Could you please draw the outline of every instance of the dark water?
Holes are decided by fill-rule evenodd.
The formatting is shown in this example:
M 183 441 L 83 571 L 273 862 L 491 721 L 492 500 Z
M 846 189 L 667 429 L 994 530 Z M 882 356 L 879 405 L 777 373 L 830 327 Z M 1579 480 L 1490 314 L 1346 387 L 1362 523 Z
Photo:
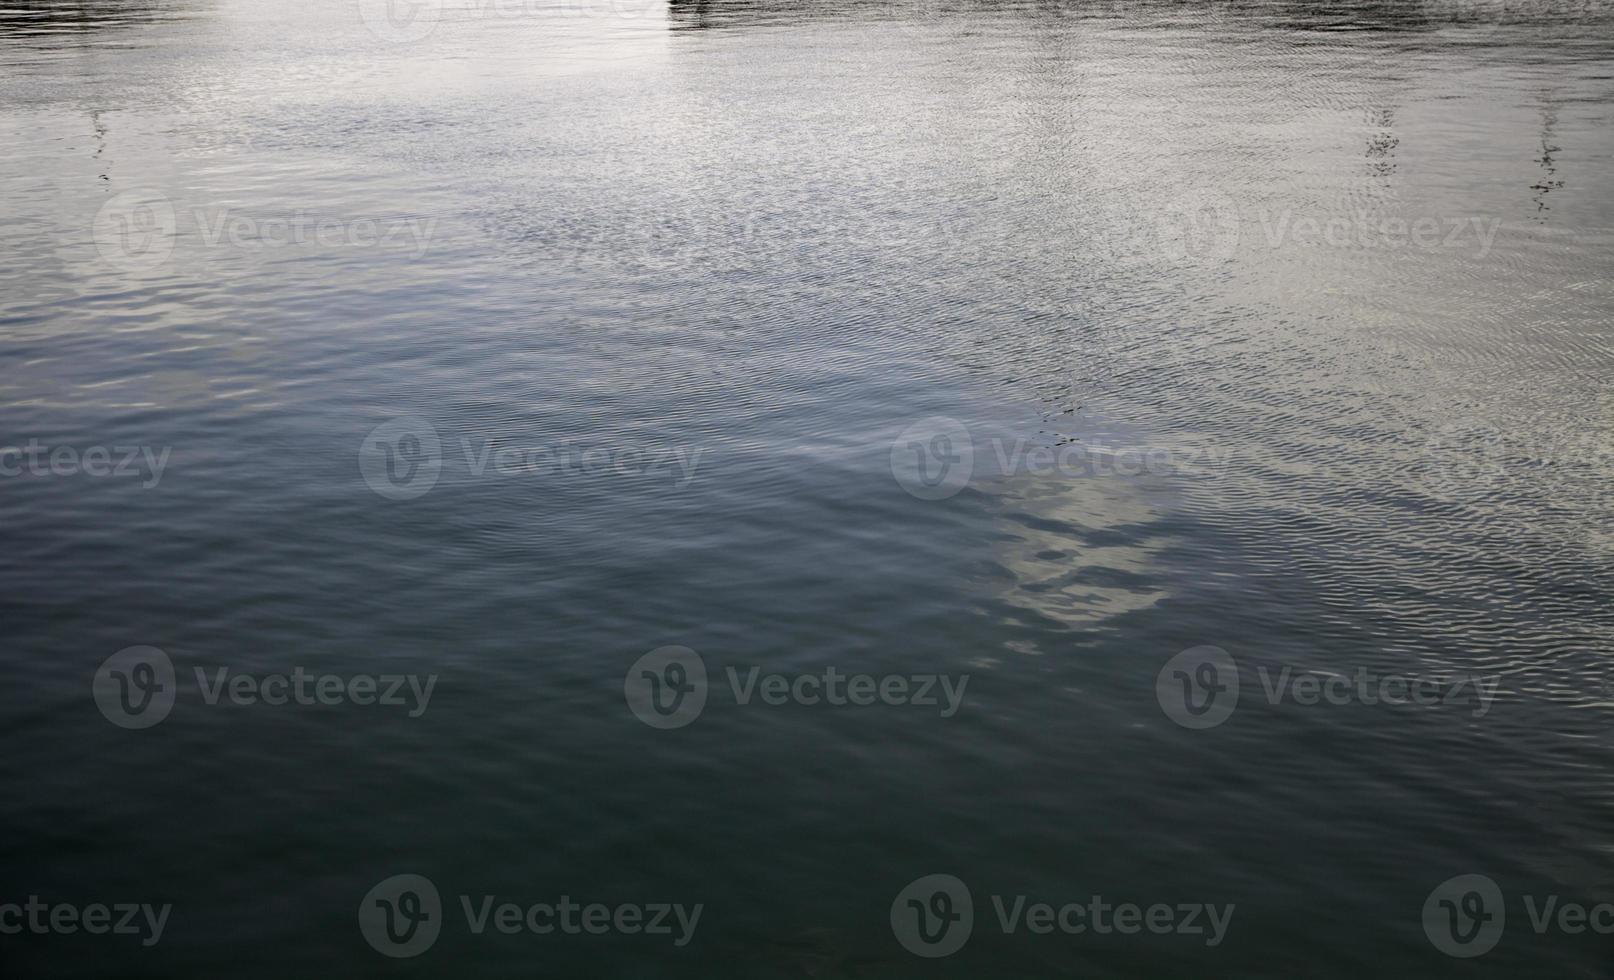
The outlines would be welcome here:
M 3 625 L 0 971 L 9 976 L 251 977 L 1608 976 L 1614 973 L 1614 504 L 1614 288 L 1614 6 L 1602 1 L 827 3 L 533 1 L 387 10 L 377 3 L 10 2 L 0 7 L 0 448 L 0 621 Z M 692 934 L 473 932 L 461 903 L 701 904 Z M 1006 933 L 992 900 L 1234 906 L 1219 943 L 1185 929 Z M 941 678 L 964 687 L 957 705 L 738 702 L 726 671 Z M 698 652 L 709 676 L 704 711 L 678 729 L 641 723 L 629 704 L 645 653 L 671 644 Z M 901 934 L 916 879 L 952 874 L 974 897 L 973 931 L 951 956 L 915 956 Z M 252 687 L 277 675 L 400 677 L 402 704 L 284 703 L 208 691 L 223 667 Z M 426 876 L 441 895 L 418 958 L 382 956 L 372 889 L 401 873 Z M 161 936 L 19 926 L 30 896 L 52 906 L 171 905 Z M 1549 897 L 1590 910 L 1586 920 L 1531 921 Z M 1417 689 L 1438 703 L 1385 704 L 1368 695 Z M 1340 684 L 1318 701 L 1296 677 Z M 394 882 L 380 900 L 430 899 Z

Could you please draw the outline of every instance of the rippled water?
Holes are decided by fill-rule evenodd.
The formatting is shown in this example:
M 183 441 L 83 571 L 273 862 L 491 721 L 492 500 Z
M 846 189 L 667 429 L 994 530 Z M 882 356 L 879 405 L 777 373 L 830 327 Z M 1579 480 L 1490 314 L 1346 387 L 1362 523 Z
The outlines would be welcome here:
M 893 3 L 589 0 L 424 4 L 12 0 L 0 8 L 0 357 L 4 783 L 0 928 L 6 902 L 172 904 L 160 941 L 43 927 L 0 936 L 0 967 L 18 976 L 1360 976 L 1608 976 L 1611 936 L 1530 918 L 1547 896 L 1589 907 L 1613 901 L 1614 389 L 1614 6 L 1602 1 Z M 460 902 L 701 903 L 689 943 L 651 935 L 473 932 Z M 1234 904 L 1226 935 L 1005 932 L 993 900 L 1083 904 L 1096 894 L 1111 902 Z M 957 706 L 739 703 L 727 675 L 968 676 Z M 429 705 L 207 703 L 218 672 L 435 676 Z M 694 650 L 710 675 L 705 709 L 684 728 L 644 725 L 631 710 L 638 658 L 669 644 Z M 435 883 L 441 936 L 416 958 L 384 957 L 357 913 L 379 884 L 407 872 Z M 899 925 L 910 881 L 952 874 L 974 895 L 974 931 L 951 956 L 916 957 Z M 171 713 L 148 728 L 125 727 L 107 677 L 134 678 L 135 646 L 159 648 L 176 669 Z M 1483 956 L 1446 956 L 1439 924 L 1482 892 L 1441 883 L 1472 873 L 1501 890 L 1507 926 Z M 1367 703 L 1384 679 L 1442 692 L 1434 705 Z M 1195 715 L 1232 671 L 1241 689 L 1231 716 Z M 1333 704 L 1289 683 L 1367 677 Z

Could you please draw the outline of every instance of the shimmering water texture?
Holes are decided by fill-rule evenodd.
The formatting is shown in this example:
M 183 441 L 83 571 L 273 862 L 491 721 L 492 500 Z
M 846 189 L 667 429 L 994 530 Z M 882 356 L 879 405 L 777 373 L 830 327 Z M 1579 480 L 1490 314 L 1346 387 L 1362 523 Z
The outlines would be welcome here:
M 0 727 L 0 974 L 25 977 L 1607 977 L 1613 926 L 1614 340 L 1614 6 L 1605 0 L 865 2 L 12 0 L 0 5 L 0 528 Z M 94 903 L 168 909 L 161 930 L 90 932 Z M 1170 909 L 1163 928 L 1099 929 L 1095 901 Z M 70 910 L 30 926 L 29 899 Z

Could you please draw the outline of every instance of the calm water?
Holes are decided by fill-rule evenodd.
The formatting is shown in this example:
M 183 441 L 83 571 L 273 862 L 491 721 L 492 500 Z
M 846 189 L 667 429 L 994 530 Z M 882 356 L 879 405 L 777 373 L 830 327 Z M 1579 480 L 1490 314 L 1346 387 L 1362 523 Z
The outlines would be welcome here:
M 378 2 L 10 2 L 0 7 L 0 468 L 2 928 L 6 903 L 172 905 L 159 940 L 47 925 L 0 936 L 6 976 L 255 977 L 1610 976 L 1614 936 L 1531 910 L 1614 902 L 1614 326 L 1614 5 L 1603 0 L 1338 2 L 506 2 L 388 9 Z M 475 932 L 468 902 L 702 906 L 691 934 Z M 1234 906 L 1221 941 L 1183 929 L 1038 934 L 999 917 L 1025 902 Z M 967 683 L 956 703 L 830 704 L 795 695 L 740 704 L 751 669 L 794 679 L 827 673 Z M 903 929 L 961 896 L 911 881 L 952 874 L 973 896 L 973 930 L 950 956 Z M 665 720 L 635 690 L 681 676 L 645 653 L 676 644 L 689 697 Z M 390 958 L 374 924 L 387 907 L 437 940 L 417 957 Z M 327 703 L 263 703 L 296 671 L 337 678 Z M 432 688 L 367 705 L 353 679 L 397 675 Z M 1439 703 L 1383 704 L 1378 695 L 1417 690 Z

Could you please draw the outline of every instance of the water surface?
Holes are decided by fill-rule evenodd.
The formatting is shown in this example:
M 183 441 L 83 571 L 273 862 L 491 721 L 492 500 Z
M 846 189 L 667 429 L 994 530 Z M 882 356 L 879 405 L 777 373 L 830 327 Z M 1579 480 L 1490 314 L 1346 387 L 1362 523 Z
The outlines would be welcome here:
M 0 477 L 4 826 L 5 901 L 173 903 L 160 943 L 65 934 L 5 936 L 0 961 L 23 976 L 1165 976 L 1606 976 L 1609 936 L 1532 931 L 1518 896 L 1614 901 L 1611 776 L 1614 370 L 1614 9 L 1602 2 L 1417 2 L 451 3 L 390 20 L 372 3 L 12 2 L 0 11 L 0 363 L 1 445 L 152 450 L 127 478 L 67 466 Z M 644 936 L 473 936 L 456 917 L 458 897 L 705 904 L 687 947 Z M 993 925 L 989 895 L 1237 904 L 1228 937 L 1004 934 Z M 205 704 L 193 669 L 438 675 L 429 709 Z M 970 677 L 961 708 L 736 705 L 725 668 Z M 1494 681 L 1492 705 L 1269 704 L 1260 679 L 1283 670 Z M 445 896 L 444 934 L 420 959 L 388 960 L 365 943 L 354 912 L 379 880 L 425 874 Z M 704 657 L 715 689 L 699 720 L 671 732 L 640 724 L 624 701 L 624 676 L 646 651 L 675 643 Z M 1489 875 L 1509 897 L 1507 934 L 1482 958 L 1452 959 L 1430 944 L 1420 911 L 1435 886 L 1470 872 Z M 179 668 L 180 699 L 163 723 L 137 732 L 108 723 L 90 693 L 98 666 L 130 645 L 158 646 Z M 908 882 L 952 873 L 974 890 L 976 932 L 952 957 L 919 959 L 893 938 L 889 907 Z M 1225 724 L 1191 730 L 1163 711 L 1155 681 L 1173 655 L 1206 644 L 1237 658 L 1244 695 Z M 420 494 L 377 493 L 361 465 L 371 432 L 394 419 L 425 420 L 443 447 L 435 484 Z M 940 423 L 968 432 L 975 470 L 942 499 L 902 476 Z M 529 471 L 476 467 L 492 447 L 528 449 Z

